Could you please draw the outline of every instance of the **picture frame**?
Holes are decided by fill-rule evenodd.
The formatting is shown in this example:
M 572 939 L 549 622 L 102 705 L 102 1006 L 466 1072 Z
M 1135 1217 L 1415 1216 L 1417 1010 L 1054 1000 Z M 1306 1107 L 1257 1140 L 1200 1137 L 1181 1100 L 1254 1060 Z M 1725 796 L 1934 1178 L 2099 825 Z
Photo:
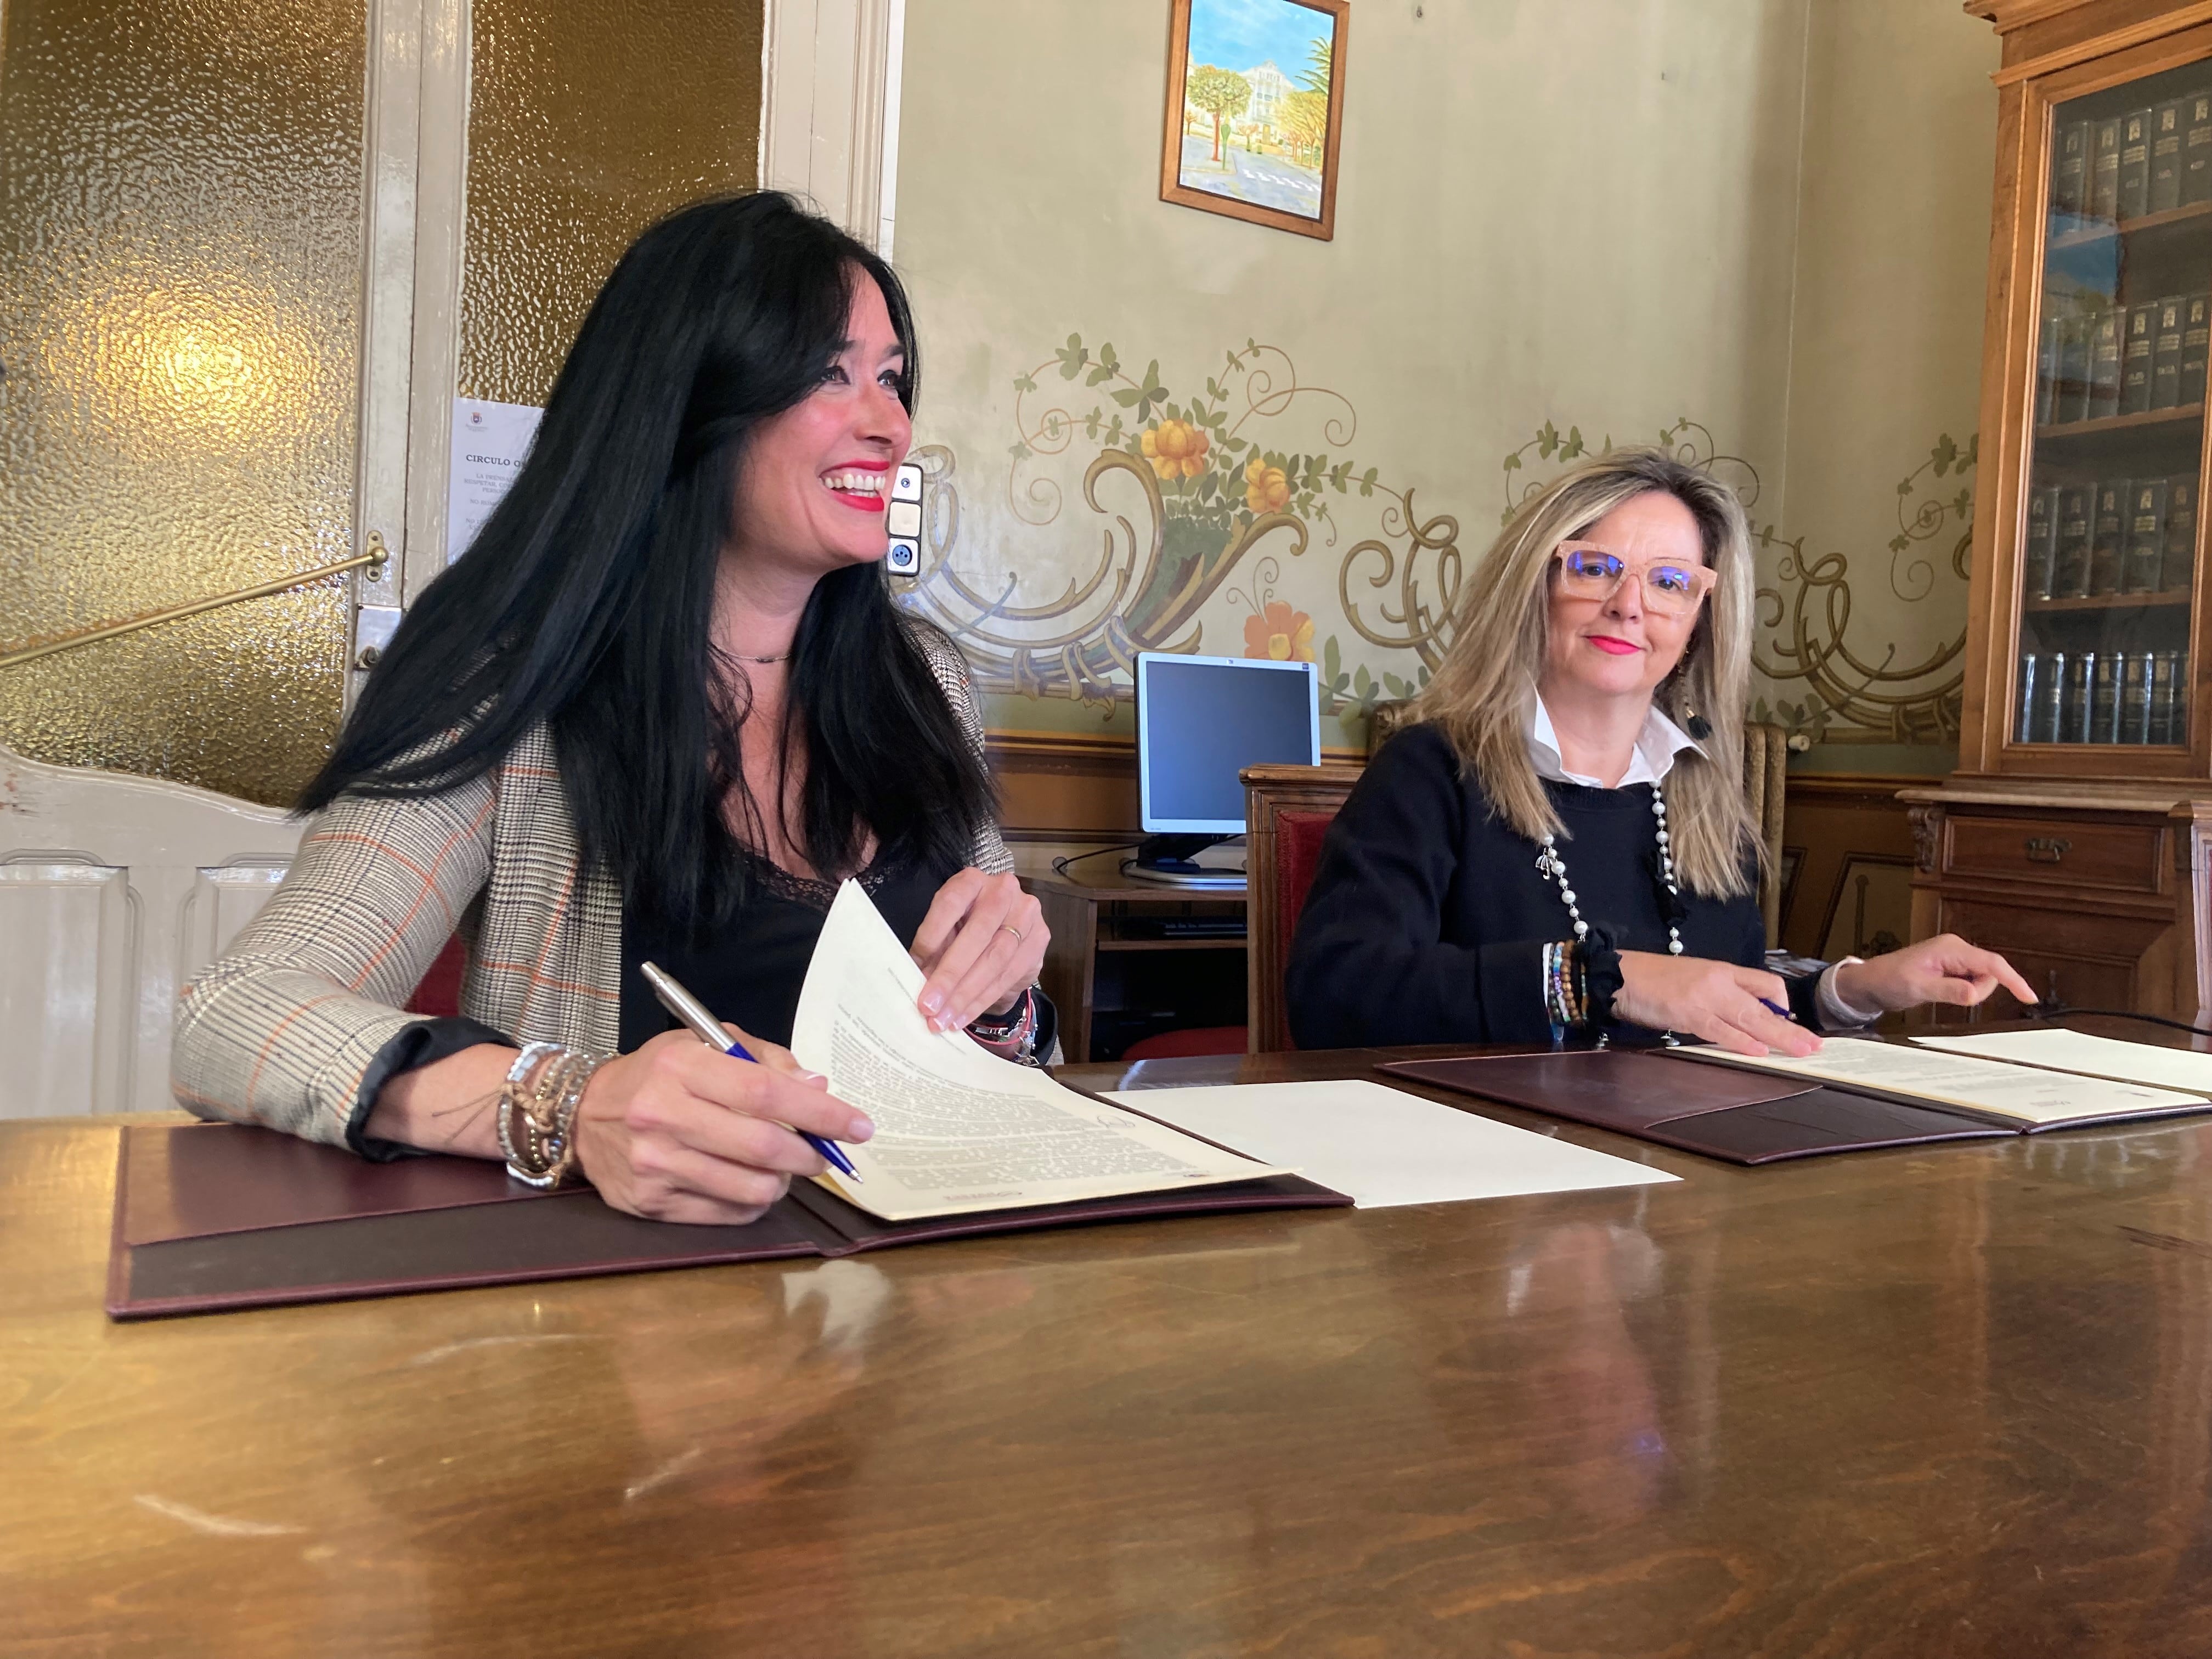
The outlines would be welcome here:
M 1349 0 L 1170 0 L 1170 31 L 1161 165 L 1161 200 L 1322 240 L 1333 240 L 1346 70 Z M 1253 58 L 1238 68 L 1212 61 L 1224 57 Z

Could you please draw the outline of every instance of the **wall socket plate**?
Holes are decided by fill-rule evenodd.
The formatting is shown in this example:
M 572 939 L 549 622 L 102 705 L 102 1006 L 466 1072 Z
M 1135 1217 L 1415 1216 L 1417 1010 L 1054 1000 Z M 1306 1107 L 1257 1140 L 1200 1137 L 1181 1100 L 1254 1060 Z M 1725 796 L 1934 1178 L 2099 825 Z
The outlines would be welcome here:
M 891 574 L 912 578 L 920 574 L 922 517 L 922 471 L 919 465 L 910 462 L 900 465 L 895 471 L 887 512 L 888 551 L 886 563 Z

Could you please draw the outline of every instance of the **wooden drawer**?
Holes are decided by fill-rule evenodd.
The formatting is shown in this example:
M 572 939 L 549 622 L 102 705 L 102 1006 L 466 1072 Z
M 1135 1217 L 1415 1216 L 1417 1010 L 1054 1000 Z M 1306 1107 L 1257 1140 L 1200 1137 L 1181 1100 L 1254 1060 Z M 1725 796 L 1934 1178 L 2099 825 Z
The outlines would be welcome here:
M 2165 891 L 2162 876 L 2169 854 L 2164 826 L 2087 820 L 1960 816 L 1947 817 L 1944 873 L 2147 893 Z

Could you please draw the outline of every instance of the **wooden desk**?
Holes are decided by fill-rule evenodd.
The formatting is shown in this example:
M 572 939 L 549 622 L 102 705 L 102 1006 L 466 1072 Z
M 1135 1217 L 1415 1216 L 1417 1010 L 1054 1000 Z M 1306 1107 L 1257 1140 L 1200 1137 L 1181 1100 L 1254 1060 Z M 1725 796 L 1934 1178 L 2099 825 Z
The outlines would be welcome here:
M 100 1314 L 115 1130 L 79 1121 L 0 1123 L 0 1648 L 58 1655 L 958 1656 L 1374 1656 L 1835 1655 L 1839 1659 L 2159 1658 L 2212 1652 L 2212 1122 L 1735 1169 L 1499 1109 L 1495 1114 L 1678 1171 L 1679 1186 L 1420 1208 L 1187 1219 L 933 1245 L 828 1264 L 744 1266 L 113 1327 Z M 1297 1054 L 1148 1064 L 1145 1080 L 1356 1073 L 1362 1056 Z
M 1137 932 L 1146 922 L 1179 915 L 1245 917 L 1245 887 L 1202 889 L 1178 887 L 1126 878 L 1117 867 L 1125 853 L 1110 852 L 1073 866 L 1068 875 L 1055 874 L 1042 857 L 1017 862 L 1024 886 L 1038 898 L 1052 938 L 1039 981 L 1060 1013 L 1062 1051 L 1071 1063 L 1093 1059 L 1098 1014 L 1105 1010 L 1144 1006 L 1148 990 L 1144 979 L 1116 969 L 1164 963 L 1164 953 L 1201 953 L 1194 960 L 1220 975 L 1219 1018 L 1189 1019 L 1193 1025 L 1240 1023 L 1246 977 L 1245 937 L 1147 938 Z

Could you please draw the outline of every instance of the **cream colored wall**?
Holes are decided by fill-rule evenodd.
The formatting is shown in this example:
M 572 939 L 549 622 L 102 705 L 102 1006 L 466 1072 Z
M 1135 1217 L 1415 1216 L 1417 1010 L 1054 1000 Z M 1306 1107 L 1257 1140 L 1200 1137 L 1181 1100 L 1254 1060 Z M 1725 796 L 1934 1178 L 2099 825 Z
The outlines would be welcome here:
M 1243 655 L 1246 619 L 1272 599 L 1312 619 L 1316 657 L 1334 640 L 1344 684 L 1328 741 L 1358 741 L 1360 687 L 1418 671 L 1419 652 L 1363 639 L 1340 599 L 1340 578 L 1372 632 L 1402 635 L 1378 617 L 1413 551 L 1425 600 L 1439 596 L 1439 549 L 1409 549 L 1402 497 L 1471 556 L 1488 544 L 1511 495 L 1559 465 L 1538 435 L 1548 425 L 1595 444 L 1658 438 L 1747 459 L 1761 480 L 1760 511 L 1778 511 L 1784 491 L 1807 0 L 1363 1 L 1352 8 L 1335 240 L 1310 240 L 1158 200 L 1167 0 L 909 0 L 906 18 L 897 255 L 920 309 L 926 366 L 918 443 L 938 447 L 933 520 L 949 567 L 921 586 L 924 608 L 953 623 L 975 618 L 975 599 L 1048 614 L 980 625 L 1005 644 L 969 641 L 1002 728 L 1099 730 L 1111 706 L 1097 668 L 1132 646 L 1183 644 Z M 1244 406 L 1227 354 L 1253 340 L 1280 350 L 1250 365 L 1316 388 L 1244 423 L 1267 450 L 1352 463 L 1341 494 L 1323 482 L 1302 554 L 1288 526 L 1231 555 L 1224 538 L 1179 523 L 1170 501 L 1162 557 L 1190 559 L 1210 587 L 1186 624 L 1152 626 L 1172 610 L 1130 592 L 1111 607 L 1116 571 L 1140 574 L 1154 513 L 1137 472 L 1111 466 L 1089 507 L 1082 483 L 1104 439 L 1054 434 L 1048 411 L 1127 413 L 1085 383 L 1108 342 L 1135 383 L 1152 362 L 1177 407 L 1214 376 Z M 1072 381 L 1054 357 L 1074 333 L 1089 357 Z M 1109 572 L 1088 600 L 1065 604 L 1092 575 L 1111 537 Z M 1366 586 L 1389 556 L 1397 574 L 1388 590 Z M 1058 454 L 1010 455 L 1026 439 Z
M 1801 546 L 1770 550 L 1764 569 L 1783 616 L 1762 653 L 1773 666 L 1817 672 L 1767 682 L 1771 706 L 1827 737 L 1808 759 L 1826 769 L 1942 770 L 1954 763 L 1971 501 L 1975 471 L 1964 463 L 1976 425 L 1994 160 L 1997 38 L 1984 22 L 1932 0 L 1820 0 L 1811 10 L 1787 429 L 1789 494 L 1782 532 Z M 1849 590 L 1848 627 L 1826 625 L 1831 580 Z M 1790 623 L 1801 603 L 1808 625 L 1802 642 Z

